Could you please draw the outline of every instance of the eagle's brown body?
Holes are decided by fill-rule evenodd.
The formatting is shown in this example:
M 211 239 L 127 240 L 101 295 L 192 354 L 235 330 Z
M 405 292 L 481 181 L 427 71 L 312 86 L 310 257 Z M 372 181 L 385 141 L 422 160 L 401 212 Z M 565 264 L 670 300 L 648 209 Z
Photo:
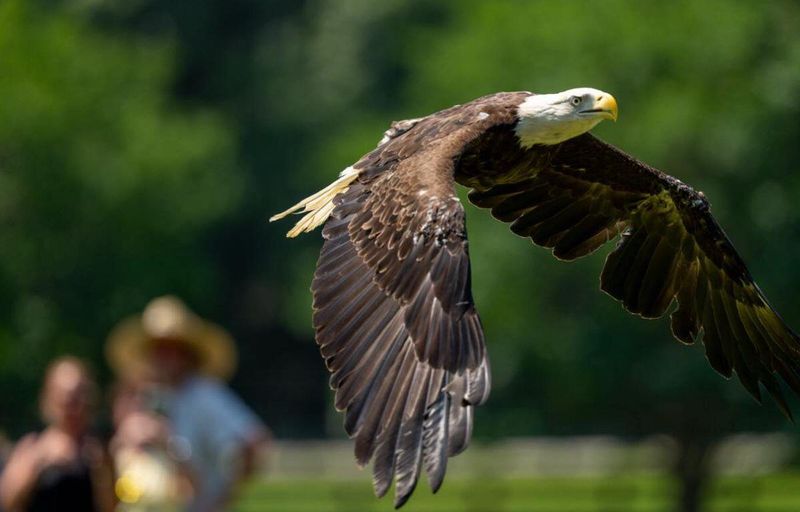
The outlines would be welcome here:
M 531 93 L 497 93 L 417 120 L 394 124 L 381 144 L 354 164 L 346 180 L 329 192 L 331 214 L 322 233 L 325 239 L 312 287 L 316 336 L 336 393 L 336 408 L 345 411 L 345 430 L 355 439 L 357 460 L 364 465 L 372 458 L 376 494 L 383 495 L 395 479 L 397 507 L 409 497 L 423 467 L 434 491 L 441 485 L 448 457 L 465 449 L 471 435 L 473 407 L 486 401 L 491 383 L 482 328 L 472 297 L 464 210 L 455 193 L 455 182 L 471 188 L 470 200 L 510 225 L 514 232 L 552 250 L 557 258 L 569 260 L 584 256 L 619 235 L 620 242 L 607 259 L 600 286 L 629 311 L 649 318 L 661 317 L 676 299 L 679 307 L 670 315 L 673 335 L 686 344 L 702 339 L 711 365 L 726 377 L 735 372 L 748 391 L 758 398 L 760 383 L 789 415 L 776 375 L 800 393 L 800 342 L 768 304 L 730 242 L 711 215 L 705 198 L 678 180 L 648 166 L 586 133 L 554 145 L 521 146 L 517 131 L 518 107 Z

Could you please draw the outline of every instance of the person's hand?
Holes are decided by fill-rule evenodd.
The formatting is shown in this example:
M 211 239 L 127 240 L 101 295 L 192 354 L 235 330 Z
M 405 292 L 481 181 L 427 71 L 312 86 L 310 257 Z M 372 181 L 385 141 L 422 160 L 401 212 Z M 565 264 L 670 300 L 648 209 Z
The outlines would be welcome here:
M 163 419 L 151 413 L 145 412 L 133 412 L 128 415 L 120 424 L 114 437 L 114 447 L 140 447 L 156 445 L 164 445 L 168 439 L 169 433 L 167 424 Z
M 30 434 L 22 438 L 15 447 L 0 478 L 0 504 L 9 510 L 23 509 L 40 474 L 46 467 L 75 460 L 78 454 L 78 448 L 70 438 L 61 432 L 57 432 L 52 429 L 48 429 L 40 435 Z
M 44 468 L 49 466 L 69 463 L 75 460 L 78 455 L 78 448 L 75 444 L 74 440 L 64 433 L 59 431 L 48 429 L 36 439 L 35 444 L 32 448 L 32 453 L 38 470 L 37 474 Z

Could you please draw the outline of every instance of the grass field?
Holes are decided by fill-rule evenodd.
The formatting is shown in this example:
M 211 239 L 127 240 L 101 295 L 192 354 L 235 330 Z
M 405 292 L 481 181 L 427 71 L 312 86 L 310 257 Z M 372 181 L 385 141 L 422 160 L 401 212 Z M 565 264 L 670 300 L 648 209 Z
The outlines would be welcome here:
M 550 477 L 497 479 L 490 475 L 480 478 L 460 478 L 446 479 L 443 487 L 437 495 L 432 495 L 424 482 L 420 483 L 414 495 L 404 508 L 404 512 L 631 512 L 675 512 L 676 485 L 670 478 L 663 476 L 621 474 L 601 477 Z M 368 512 L 393 510 L 390 496 L 378 501 L 370 488 L 369 474 L 365 472 L 363 480 L 265 479 L 254 483 L 247 488 L 235 508 L 237 512 L 275 511 L 286 512 Z M 712 512 L 800 512 L 800 473 L 786 472 L 755 477 L 728 476 L 717 479 L 710 488 L 702 510 Z

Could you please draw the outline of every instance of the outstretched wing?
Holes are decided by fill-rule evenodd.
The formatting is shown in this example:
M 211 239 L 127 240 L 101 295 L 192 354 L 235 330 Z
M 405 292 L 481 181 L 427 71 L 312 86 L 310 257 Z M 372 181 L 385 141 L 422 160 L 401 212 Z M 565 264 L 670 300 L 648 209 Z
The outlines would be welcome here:
M 369 185 L 357 184 L 336 199 L 337 206 L 322 233 L 325 239 L 312 287 L 314 298 L 314 322 L 321 351 L 332 374 L 330 384 L 336 391 L 335 402 L 337 409 L 346 411 L 345 429 L 356 441 L 356 458 L 362 466 L 374 457 L 373 478 L 376 494 L 382 496 L 396 477 L 396 507 L 404 503 L 414 489 L 422 464 L 434 491 L 441 485 L 448 457 L 464 449 L 472 431 L 472 406 L 484 403 L 489 391 L 489 373 L 481 325 L 470 294 L 470 273 L 463 208 L 455 197 L 417 196 L 405 192 L 400 181 L 386 176 Z
M 513 120 L 518 103 L 529 93 L 499 93 L 422 118 L 394 124 L 377 148 L 351 167 L 358 177 L 333 199 L 333 211 L 323 230 L 324 242 L 313 283 L 315 336 L 330 371 L 337 409 L 345 411 L 345 430 L 355 441 L 356 460 L 363 466 L 373 459 L 373 482 L 377 496 L 383 496 L 395 479 L 395 506 L 401 506 L 413 491 L 423 467 L 434 493 L 443 481 L 448 457 L 461 452 L 470 441 L 474 406 L 482 404 L 489 396 L 490 378 L 482 327 L 473 302 L 464 210 L 454 191 L 453 166 L 464 146 L 492 126 Z
M 532 147 L 525 161 L 535 163 L 509 180 L 508 174 L 495 173 L 494 183 L 477 183 L 471 177 L 481 174 L 477 145 L 464 160 L 464 169 L 456 169 L 473 188 L 469 198 L 478 206 L 490 208 L 495 217 L 511 224 L 512 231 L 552 250 L 555 256 L 568 261 L 588 254 L 621 233 L 619 244 L 607 258 L 601 277 L 601 288 L 624 305 L 628 311 L 646 318 L 662 317 L 675 299 L 679 307 L 670 315 L 673 335 L 686 344 L 703 341 L 710 364 L 727 378 L 735 372 L 746 389 L 760 402 L 759 381 L 774 398 L 785 415 L 791 416 L 774 374 L 778 374 L 800 395 L 800 345 L 797 335 L 782 321 L 753 280 L 740 256 L 711 214 L 705 197 L 684 184 L 638 161 L 587 133 L 551 148 Z

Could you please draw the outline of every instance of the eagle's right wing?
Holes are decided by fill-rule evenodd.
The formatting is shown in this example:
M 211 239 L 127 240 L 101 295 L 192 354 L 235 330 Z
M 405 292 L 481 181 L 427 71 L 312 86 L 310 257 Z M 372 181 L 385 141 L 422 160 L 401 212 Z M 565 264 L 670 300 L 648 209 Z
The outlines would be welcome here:
M 494 216 L 511 224 L 512 231 L 550 249 L 560 259 L 569 260 L 584 256 L 621 234 L 617 248 L 608 255 L 601 277 L 601 289 L 622 303 L 627 311 L 649 319 L 663 316 L 675 299 L 679 306 L 671 315 L 672 332 L 678 340 L 689 344 L 702 338 L 709 362 L 719 372 L 729 378 L 734 370 L 745 388 L 760 401 L 759 382 L 765 387 L 788 417 L 790 413 L 774 374 L 778 374 L 800 395 L 800 340 L 771 307 L 723 230 L 712 216 L 704 196 L 683 183 L 636 160 L 587 133 L 549 149 L 533 148 L 527 151 L 551 152 L 544 165 L 516 182 L 486 186 L 470 193 L 470 200 L 480 207 L 490 208 Z

